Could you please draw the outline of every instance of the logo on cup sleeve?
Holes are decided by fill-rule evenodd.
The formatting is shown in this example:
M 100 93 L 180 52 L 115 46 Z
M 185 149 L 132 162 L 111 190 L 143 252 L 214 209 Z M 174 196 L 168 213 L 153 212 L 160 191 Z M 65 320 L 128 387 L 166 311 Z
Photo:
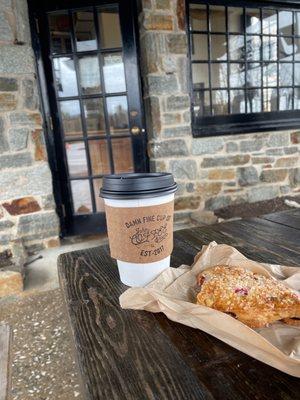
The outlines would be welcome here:
M 130 237 L 131 243 L 138 246 L 139 245 L 146 243 L 159 243 L 166 239 L 168 235 L 167 230 L 167 224 L 165 224 L 156 229 L 151 230 L 147 228 L 137 228 L 135 233 L 131 236 Z

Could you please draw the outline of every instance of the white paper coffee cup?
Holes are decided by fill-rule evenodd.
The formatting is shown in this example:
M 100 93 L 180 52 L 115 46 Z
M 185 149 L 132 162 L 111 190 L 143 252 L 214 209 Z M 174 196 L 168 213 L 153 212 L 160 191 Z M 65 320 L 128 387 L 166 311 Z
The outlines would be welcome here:
M 165 269 L 170 266 L 170 255 L 173 248 L 173 226 L 174 196 L 177 186 L 171 174 L 132 174 L 112 175 L 104 177 L 101 195 L 104 199 L 111 256 L 116 258 L 121 281 L 128 286 L 144 286 L 153 280 Z

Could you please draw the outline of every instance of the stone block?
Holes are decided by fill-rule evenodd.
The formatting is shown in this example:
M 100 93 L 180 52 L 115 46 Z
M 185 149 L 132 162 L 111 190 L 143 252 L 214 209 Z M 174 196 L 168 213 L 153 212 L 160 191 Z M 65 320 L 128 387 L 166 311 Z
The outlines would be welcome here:
M 190 76 L 189 77 L 190 71 L 187 56 L 186 54 L 185 56 L 178 58 L 178 71 L 177 73 L 179 88 L 182 93 L 186 93 L 189 92 Z
M 294 168 L 296 169 L 291 169 L 289 173 L 289 179 L 291 187 L 295 188 L 299 187 L 300 183 L 300 168 Z
M 198 211 L 192 212 L 190 216 L 192 221 L 200 225 L 210 225 L 216 223 L 218 219 L 212 211 L 200 210 L 202 211 Z
M 149 156 L 151 157 L 158 158 L 162 158 L 176 156 L 174 157 L 181 156 L 188 156 L 189 154 L 187 146 L 185 141 L 181 139 L 171 139 L 173 140 L 169 140 L 158 142 L 150 143 L 148 144 L 148 148 Z
M 32 162 L 31 153 L 27 152 L 26 153 L 6 154 L 0 156 L 0 169 L 17 168 L 29 166 L 33 163 Z
M 173 174 L 176 179 L 196 179 L 197 175 L 197 164 L 195 160 L 187 160 L 183 159 L 181 160 L 171 160 L 169 166 L 170 170 Z
M 58 236 L 58 217 L 54 211 L 50 212 L 31 214 L 21 216 L 19 220 L 18 231 L 18 237 L 23 237 L 29 235 L 33 234 L 39 236 L 44 232 L 48 233 L 48 237 L 51 236 L 55 236 L 51 233 L 55 232 Z
M 14 216 L 24 214 L 33 213 L 41 210 L 41 208 L 35 198 L 31 197 L 22 197 L 24 198 L 17 199 L 10 202 L 8 202 L 2 203 L 2 206 L 6 209 L 9 214 Z
M 218 151 L 222 150 L 224 143 L 222 138 L 215 137 L 211 137 L 209 138 L 196 138 L 192 140 L 192 153 L 193 155 L 214 154 Z
M 223 169 L 219 168 L 221 169 L 214 169 L 209 171 L 208 175 L 208 179 L 213 180 L 228 180 L 235 179 L 235 170 L 233 169 Z
M 161 57 L 161 64 L 163 71 L 165 71 L 167 73 L 172 73 L 176 72 L 178 67 L 177 60 L 177 56 L 171 55 L 165 55 Z
M 237 143 L 235 142 L 230 142 L 226 143 L 226 152 L 229 153 L 233 153 L 238 151 L 239 149 L 239 147 Z
M 202 167 L 206 168 L 219 166 L 224 167 L 226 166 L 243 165 L 248 163 L 250 159 L 250 155 L 236 155 L 232 156 L 220 157 L 204 158 L 204 159 L 201 165 Z
M 275 167 L 291 167 L 295 166 L 300 165 L 299 161 L 299 157 L 285 157 L 283 158 L 279 158 L 275 163 Z
M 47 154 L 44 139 L 43 132 L 41 129 L 37 129 L 33 132 L 32 133 L 32 140 L 34 144 L 35 148 L 34 155 L 36 161 L 46 161 L 47 159 Z
M 185 192 L 186 187 L 184 183 L 180 182 L 177 181 L 177 185 L 176 196 L 180 196 L 186 193 Z
M 59 247 L 61 245 L 60 240 L 59 238 L 52 238 L 48 240 L 45 243 L 45 247 L 48 248 L 52 248 Z
M 16 11 L 15 12 L 17 24 L 17 39 L 21 42 L 23 42 L 29 44 L 31 43 L 30 24 L 29 26 L 28 15 L 28 9 L 27 0 L 19 0 L 14 3 Z
M 174 211 L 175 210 L 176 211 L 188 209 L 197 209 L 200 205 L 201 198 L 198 196 L 186 196 L 182 197 L 175 197 Z
M 9 92 L 18 90 L 18 83 L 17 79 L 14 78 L 0 77 L 0 91 Z
M 159 33 L 155 32 L 151 32 L 147 31 L 141 38 L 141 62 L 143 74 L 145 76 L 150 73 L 154 73 L 158 72 L 161 63 L 164 58 L 163 56 L 166 52 L 166 48 L 165 37 Z
M 161 129 L 161 115 L 159 98 L 158 97 L 150 96 L 152 97 L 148 97 L 144 100 L 145 112 L 147 127 L 148 134 L 148 138 L 154 138 L 160 135 Z
M 216 210 L 227 206 L 231 204 L 232 202 L 232 200 L 230 196 L 220 196 L 212 198 L 211 198 L 206 201 L 205 204 L 205 208 L 208 210 Z
M 192 193 L 195 192 L 195 184 L 192 182 L 190 182 L 186 184 L 186 190 L 188 193 Z
M 183 114 L 183 118 L 184 122 L 189 123 L 190 125 L 191 121 L 191 113 L 189 109 L 187 112 L 186 110 Z
M 187 36 L 186 34 L 178 33 L 180 34 L 175 33 L 173 34 L 168 34 L 166 39 L 167 47 L 169 53 L 174 54 L 187 54 L 188 49 L 187 48 Z
M 143 11 L 145 9 L 152 9 L 152 1 L 150 0 L 141 0 L 142 7 Z
M 170 0 L 156 0 L 155 3 L 155 5 L 157 9 L 166 10 L 170 9 L 171 5 Z
M 9 130 L 9 146 L 12 152 L 13 151 L 19 151 L 24 149 L 27 147 L 29 132 L 30 131 L 26 128 L 13 128 Z
M 288 170 L 286 169 L 265 169 L 267 170 L 263 170 L 260 176 L 260 180 L 264 182 L 272 183 L 273 182 L 281 182 L 285 180 L 288 174 Z
M 163 132 L 163 136 L 167 138 L 174 137 L 186 136 L 190 136 L 191 134 L 191 127 L 189 126 L 177 126 L 173 127 L 169 127 L 164 129 Z
M 52 193 L 52 180 L 49 167 L 46 163 L 39 163 L 26 169 L 14 169 L 10 170 L 9 174 L 4 170 L 0 171 L 0 187 L 6 190 L 0 190 L 0 201 L 5 201 L 10 198 L 20 198 L 28 196 L 41 195 L 46 195 Z
M 270 134 L 267 144 L 270 147 L 277 147 L 288 146 L 290 143 L 290 133 L 286 132 L 276 132 L 271 134 Z
M 187 95 L 172 95 L 166 98 L 166 107 L 167 111 L 169 111 L 182 110 L 187 108 L 190 107 L 190 97 Z
M 168 112 L 170 113 L 164 113 L 163 116 L 163 124 L 169 125 L 173 125 L 180 124 L 181 122 L 181 114 L 177 112 L 171 113 L 173 112 Z M 171 136 L 173 136 L 172 134 Z
M 184 31 L 186 30 L 185 11 L 185 0 L 177 0 L 177 6 L 176 11 L 178 27 L 180 30 Z
M 257 138 L 253 140 L 249 140 L 241 141 L 240 146 L 240 151 L 245 153 L 246 152 L 260 151 L 264 145 L 264 139 L 260 138 Z
M 256 184 L 259 180 L 258 175 L 256 168 L 252 166 L 247 166 L 249 167 L 242 167 L 237 169 L 237 173 L 238 181 L 240 186 L 248 186 Z
M 10 122 L 12 126 L 23 125 L 30 126 L 37 125 L 41 125 L 42 121 L 41 116 L 39 112 L 34 113 L 30 113 L 21 111 L 22 112 L 15 112 L 10 114 Z
M 8 151 L 9 149 L 8 142 L 6 138 L 4 127 L 4 122 L 3 118 L 0 117 L 0 154 Z
M 14 94 L 10 93 L 0 93 L 0 112 L 3 111 L 12 111 L 16 109 L 17 105 L 17 100 Z
M 222 187 L 222 183 L 220 182 L 198 182 L 196 185 L 196 192 L 201 194 L 201 196 L 206 198 L 210 197 L 215 196 L 220 193 Z
M 8 220 L 1 220 L 0 223 L 0 231 L 3 231 L 10 228 L 14 226 L 14 223 L 12 221 Z
M 161 160 L 150 160 L 150 172 L 165 172 L 167 171 L 167 167 L 165 161 Z
M 252 158 L 251 159 L 253 164 L 270 164 L 274 162 L 274 157 L 260 156 L 252 156 Z
M 300 131 L 296 131 L 298 132 L 292 132 L 290 136 L 290 141 L 291 139 L 292 144 L 300 144 Z
M 3 232 L 5 233 L 0 233 L 0 246 L 7 245 L 8 245 L 13 238 L 12 234 L 8 233 Z
M 25 108 L 26 108 L 30 110 L 35 110 L 39 107 L 38 106 L 37 83 L 35 81 L 28 79 L 26 79 L 22 81 L 23 102 L 24 109 Z
M 268 200 L 272 199 L 278 196 L 278 188 L 274 186 L 264 186 L 260 187 L 254 187 L 249 190 L 248 195 L 248 200 L 250 203 L 259 201 Z
M 142 24 L 145 30 L 150 30 L 171 31 L 173 30 L 173 17 L 170 15 L 164 15 L 152 13 L 144 13 L 143 21 Z
M 34 62 L 33 51 L 30 45 L 26 46 L 8 45 L 0 45 L 0 74 L 35 74 L 35 69 Z
M 281 194 L 285 195 L 289 193 L 290 193 L 291 189 L 292 188 L 288 185 L 282 185 L 284 186 L 280 186 L 280 190 Z
M 42 196 L 41 199 L 41 203 L 42 209 L 47 210 L 55 209 L 56 206 L 53 194 L 49 194 L 45 196 Z
M 21 293 L 23 290 L 23 279 L 21 273 L 13 271 L 0 271 L 0 298 L 2 298 L 8 296 L 15 295 Z
M 284 148 L 284 153 L 288 155 L 289 154 L 295 154 L 299 152 L 299 150 L 296 146 L 294 147 L 290 147 Z
M 275 156 L 283 155 L 284 154 L 284 150 L 281 148 L 275 148 L 273 149 L 267 149 L 266 151 L 266 155 Z
M 173 94 L 173 93 L 178 91 L 178 83 L 175 75 L 174 74 L 171 74 L 167 75 L 152 75 L 148 76 L 148 90 L 149 94 L 154 96 L 157 95 L 164 95 Z
M 10 24 L 9 21 L 10 14 L 9 11 L 4 12 L 6 11 L 0 13 L 0 42 L 11 42 L 11 44 L 14 40 L 14 33 Z

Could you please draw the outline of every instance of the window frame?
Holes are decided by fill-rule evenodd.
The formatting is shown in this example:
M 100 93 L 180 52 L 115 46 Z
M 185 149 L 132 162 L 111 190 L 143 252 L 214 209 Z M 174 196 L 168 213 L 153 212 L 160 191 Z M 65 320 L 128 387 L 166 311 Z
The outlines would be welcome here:
M 192 46 L 191 39 L 192 35 L 189 28 L 189 5 L 192 4 L 218 5 L 228 7 L 264 8 L 271 9 L 291 11 L 296 11 L 300 12 L 300 0 L 266 0 L 262 1 L 242 0 L 233 0 L 227 5 L 225 0 L 186 0 L 186 31 L 188 39 L 189 83 L 189 89 L 191 101 L 191 107 L 190 105 L 192 131 L 193 137 L 203 137 L 249 133 L 268 131 L 276 131 L 300 128 L 300 110 L 272 111 L 268 112 L 246 113 L 211 116 L 194 117 L 193 108 L 193 102 L 194 94 L 192 78 L 192 65 L 191 50 Z M 225 34 L 228 36 L 228 26 Z M 278 78 L 276 87 L 278 89 Z M 276 61 L 278 64 L 278 54 Z M 293 88 L 297 87 L 293 83 Z M 228 85 L 225 89 L 229 90 Z M 292 64 L 295 65 L 295 59 Z M 208 91 L 211 92 L 211 86 Z M 263 63 L 263 59 L 259 62 Z

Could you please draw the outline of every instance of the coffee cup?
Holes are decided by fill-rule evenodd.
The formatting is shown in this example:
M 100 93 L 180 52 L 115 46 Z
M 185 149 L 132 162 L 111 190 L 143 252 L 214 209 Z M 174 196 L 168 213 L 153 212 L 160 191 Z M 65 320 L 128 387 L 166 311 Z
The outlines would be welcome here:
M 111 257 L 116 258 L 121 281 L 128 286 L 144 286 L 153 280 L 165 269 L 170 266 L 170 255 L 173 249 L 173 230 L 174 196 L 177 186 L 172 175 L 168 173 L 125 173 L 127 174 L 106 175 L 103 179 L 103 185 L 100 191 L 100 196 L 104 199 L 108 234 Z

